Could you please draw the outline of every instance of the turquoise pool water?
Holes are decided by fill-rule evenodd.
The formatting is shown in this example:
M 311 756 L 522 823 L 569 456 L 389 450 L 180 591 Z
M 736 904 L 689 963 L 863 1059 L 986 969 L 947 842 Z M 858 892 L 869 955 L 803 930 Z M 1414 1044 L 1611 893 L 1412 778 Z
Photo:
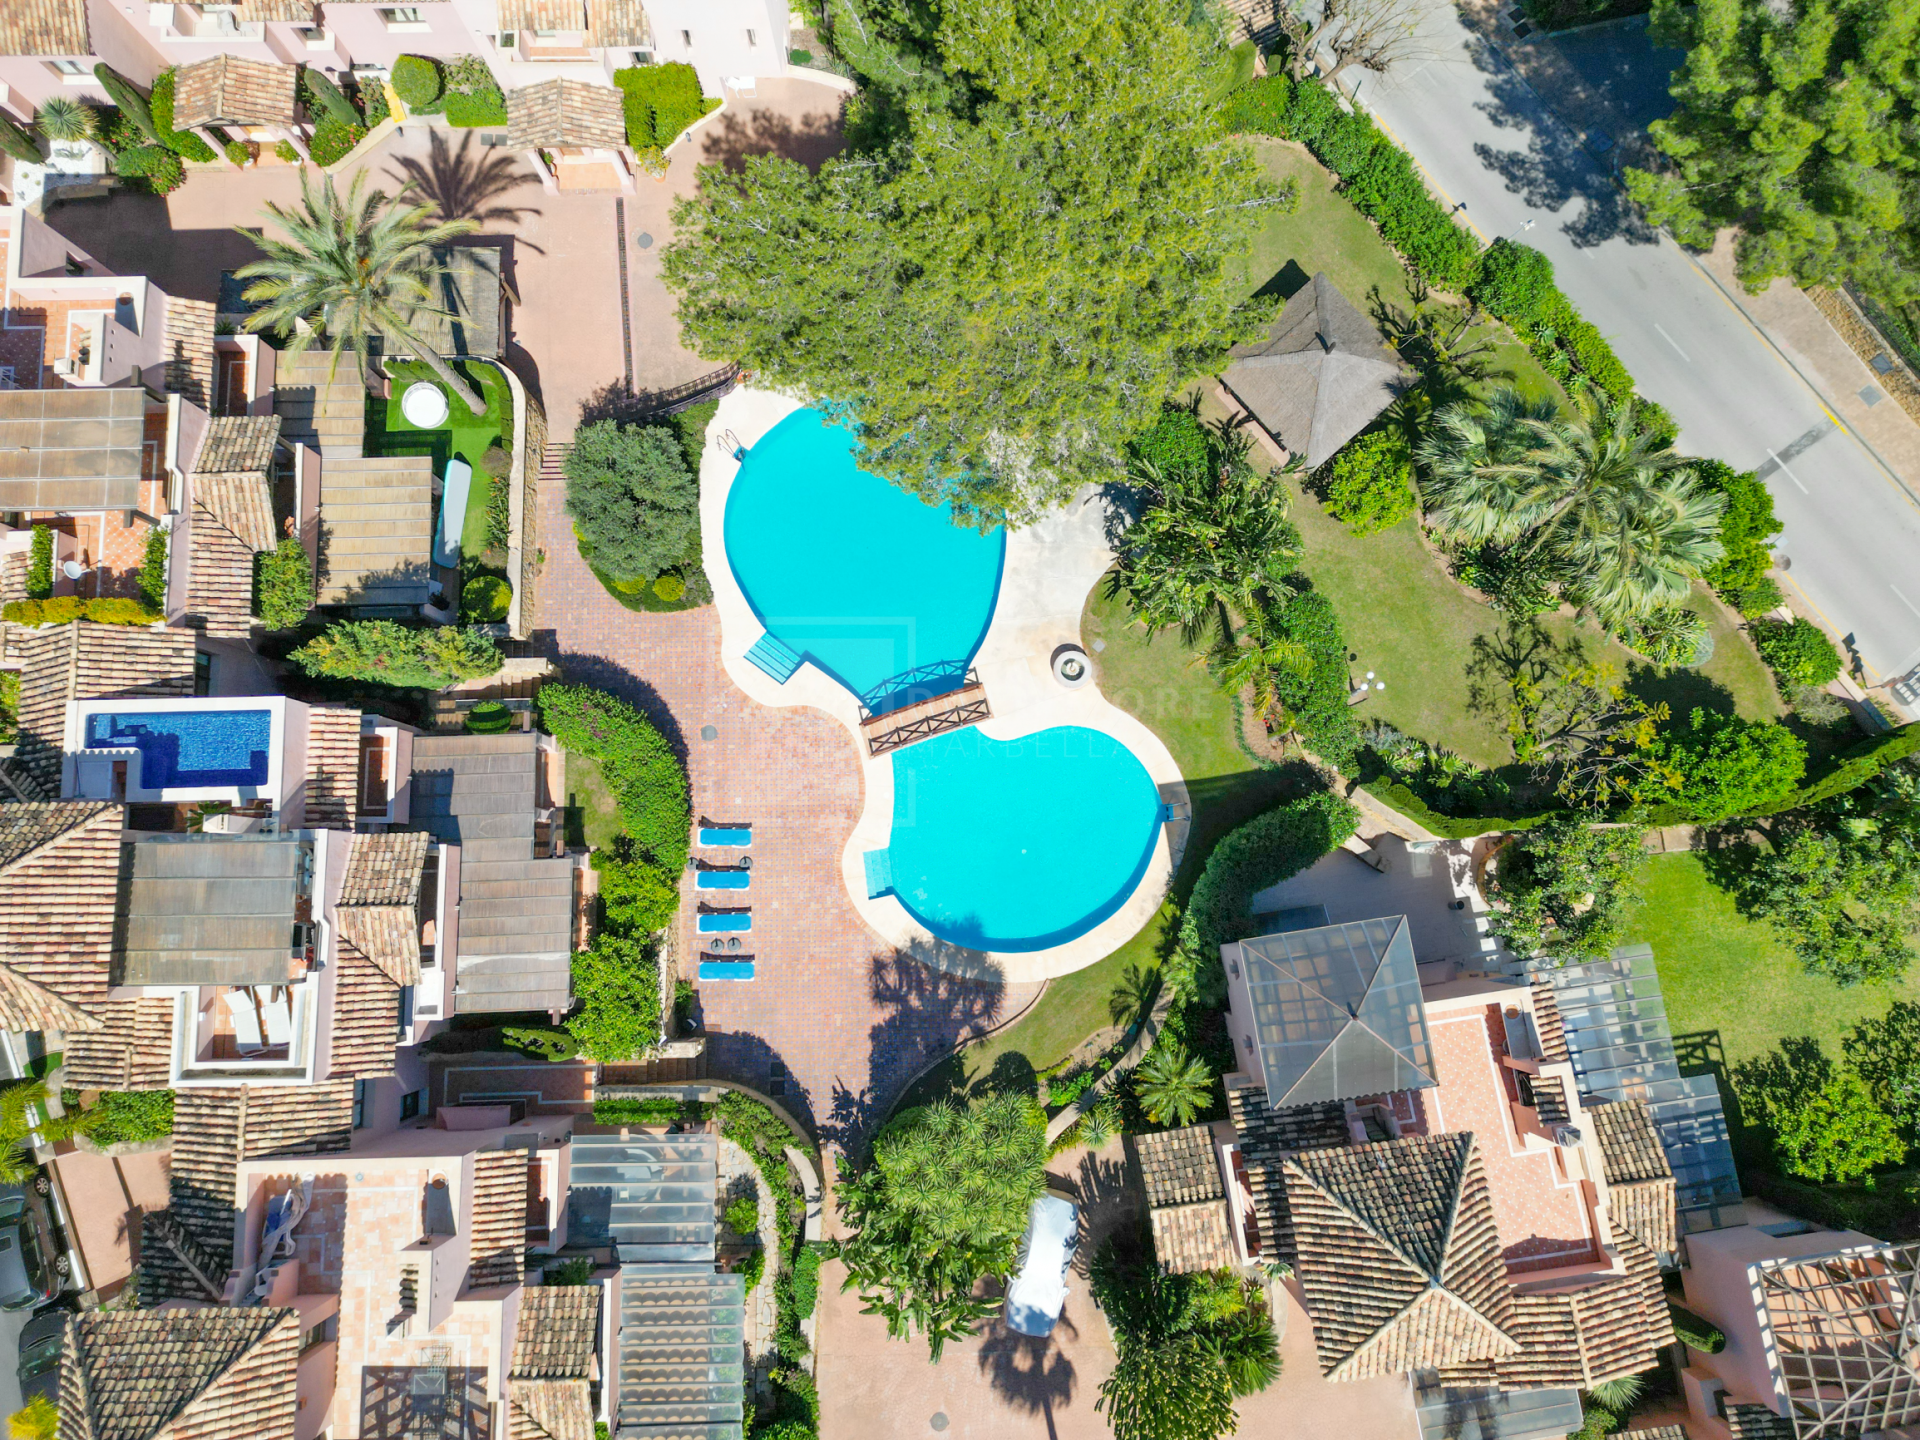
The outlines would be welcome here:
M 1005 547 L 1003 532 L 982 533 L 955 526 L 944 507 L 930 506 L 856 466 L 851 434 L 811 409 L 790 415 L 750 449 L 729 491 L 723 538 L 732 572 L 764 627 L 878 710 L 889 708 L 888 698 L 911 685 L 936 691 L 962 675 L 986 633 L 997 595 Z
M 929 932 L 957 944 L 990 951 L 1021 952 L 1049 948 L 1082 935 L 1117 911 L 1140 882 L 1151 857 L 1163 813 L 1157 788 L 1136 755 L 1108 734 L 1080 727 L 1055 727 L 1012 742 L 992 741 L 974 729 L 956 731 L 894 752 L 894 817 L 887 856 L 892 892 Z

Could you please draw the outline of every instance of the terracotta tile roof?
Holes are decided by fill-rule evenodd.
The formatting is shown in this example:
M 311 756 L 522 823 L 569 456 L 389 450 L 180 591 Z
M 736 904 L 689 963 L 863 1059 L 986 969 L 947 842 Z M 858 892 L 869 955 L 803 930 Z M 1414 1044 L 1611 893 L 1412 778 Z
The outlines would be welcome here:
M 68 1083 L 78 1088 L 125 1090 L 166 1088 L 169 1082 L 174 1003 L 170 998 L 147 997 L 134 1000 L 110 1001 L 95 1012 L 101 1023 L 97 1030 L 69 1035 L 64 1053 Z
M 360 753 L 361 712 L 337 707 L 313 707 L 308 713 L 308 775 L 304 802 L 305 822 L 311 828 L 352 829 L 357 802 Z
M 15 1032 L 61 1030 L 73 1035 L 101 1028 L 102 1022 L 4 964 L 0 964 L 0 1028 Z
M 337 903 L 341 906 L 415 906 L 418 901 L 431 836 L 420 831 L 396 831 L 358 835 L 354 838 Z
M 211 124 L 258 125 L 292 125 L 296 118 L 295 88 L 296 70 L 294 66 L 220 54 L 181 67 L 176 76 L 175 127 L 182 129 Z
M 308 1086 L 243 1086 L 183 1089 L 177 1092 L 170 1183 L 172 1211 L 224 1270 L 231 1262 L 237 1166 L 242 1159 L 338 1152 L 349 1148 L 354 1083 L 349 1078 Z M 160 1294 L 196 1295 L 199 1289 L 182 1268 L 160 1255 L 142 1269 Z
M 1285 1156 L 1297 1151 L 1346 1146 L 1351 1142 L 1343 1106 L 1336 1104 L 1304 1106 L 1276 1112 L 1269 1104 L 1265 1087 L 1256 1083 L 1227 1087 L 1231 1118 L 1239 1135 L 1241 1154 L 1253 1200 L 1264 1257 L 1293 1262 L 1294 1238 L 1282 1165 Z
M 194 474 L 263 473 L 270 470 L 282 422 L 278 415 L 213 417 L 194 463 Z
M 92 51 L 84 0 L 8 0 L 8 4 L 0 5 L 0 56 L 89 57 Z
M 250 550 L 255 552 L 273 549 L 276 543 L 273 520 L 273 507 L 267 474 L 263 471 L 232 471 L 228 472 L 196 472 L 192 482 L 193 498 L 210 516 Z
M 502 30 L 540 29 L 568 32 L 585 30 L 586 24 L 586 10 L 584 0 L 499 0 L 499 25 Z
M 314 0 L 236 0 L 235 19 L 242 22 L 266 21 L 307 22 L 314 20 L 316 7 Z
M 1210 1126 L 1198 1125 L 1176 1130 L 1140 1135 L 1135 1144 L 1150 1207 L 1190 1204 L 1223 1197 L 1225 1192 Z
M 1506 1330 L 1512 1307 L 1483 1163 L 1470 1133 L 1407 1137 L 1369 1146 L 1305 1152 L 1289 1157 L 1283 1166 L 1295 1233 L 1298 1272 L 1312 1319 L 1321 1367 L 1330 1380 L 1360 1379 L 1515 1355 L 1520 1345 Z
M 109 625 L 77 620 L 66 625 L 27 632 L 18 641 L 22 663 L 19 706 L 19 763 L 36 781 L 58 793 L 67 701 L 76 699 L 188 697 L 194 693 L 194 634 L 183 629 Z
M 167 391 L 177 393 L 203 407 L 209 405 L 213 390 L 215 307 L 213 302 L 168 296 L 164 310 L 166 358 L 163 384 Z
M 587 0 L 590 45 L 604 47 L 652 45 L 653 36 L 642 0 Z
M 1674 1425 L 1620 1432 L 1614 1432 L 1612 1440 L 1690 1440 L 1682 1426 Z
M 595 1427 L 588 1380 L 511 1380 L 508 1384 L 508 1440 L 593 1440 Z
M 1539 1040 L 1542 1059 L 1550 1063 L 1569 1063 L 1570 1057 L 1565 1038 L 1563 1021 L 1551 981 L 1535 980 L 1530 985 L 1534 1026 Z
M 599 1329 L 601 1286 L 581 1285 L 529 1287 L 522 1292 L 510 1372 L 514 1379 L 584 1379 L 593 1377 Z
M 59 1440 L 149 1440 L 164 1433 L 172 1440 L 292 1440 L 295 1431 L 296 1381 L 301 1334 L 297 1310 L 216 1306 L 194 1310 L 91 1312 L 75 1316 L 69 1323 L 60 1372 Z
M 1762 1405 L 1750 1403 L 1728 1404 L 1725 1417 L 1731 1440 L 1795 1440 L 1796 1430 L 1793 1421 Z
M 1676 1182 L 1647 1105 L 1640 1101 L 1593 1102 L 1586 1107 L 1602 1154 L 1604 1176 L 1608 1189 L 1608 1219 L 1616 1231 L 1624 1229 L 1655 1254 L 1672 1254 L 1677 1247 Z
M 476 1156 L 469 1245 L 471 1255 L 466 1287 L 474 1290 L 523 1282 L 526 1235 L 528 1150 L 517 1148 L 485 1152 Z
M 117 902 L 125 887 L 129 860 L 121 843 L 123 809 L 113 802 L 65 801 L 0 804 L 0 850 L 13 856 L 0 869 L 0 954 L 13 972 L 89 1013 L 106 1005 Z
M 558 148 L 622 149 L 626 144 L 624 117 L 620 92 L 610 86 L 563 79 L 558 79 L 509 90 L 506 95 L 509 120 L 508 144 L 511 149 Z
M 186 532 L 190 551 L 187 593 L 182 609 L 185 624 L 212 637 L 244 641 L 252 635 L 255 550 L 226 527 L 202 504 L 197 477 L 190 524 Z
M 1154 1207 L 1150 1215 L 1155 1254 L 1164 1274 L 1189 1273 L 1233 1267 L 1239 1262 L 1232 1243 L 1228 1205 L 1223 1198 L 1182 1205 Z
M 28 598 L 26 590 L 26 577 L 31 557 L 27 551 L 21 550 L 8 553 L 0 563 L 0 604 L 11 603 Z
M 1567 1124 L 1571 1115 L 1562 1078 L 1558 1076 L 1541 1075 L 1532 1077 L 1530 1084 L 1536 1111 L 1542 1124 L 1548 1127 Z
M 393 1074 L 400 1013 L 400 986 L 344 937 L 336 953 L 336 972 L 328 1079 L 367 1077 Z

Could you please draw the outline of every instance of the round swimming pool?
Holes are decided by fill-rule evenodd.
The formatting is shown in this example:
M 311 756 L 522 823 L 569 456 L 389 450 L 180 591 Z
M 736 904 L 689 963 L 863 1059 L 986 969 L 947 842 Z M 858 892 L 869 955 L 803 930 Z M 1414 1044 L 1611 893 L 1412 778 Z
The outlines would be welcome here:
M 989 739 L 973 728 L 952 732 L 895 751 L 892 831 L 887 856 L 892 892 L 924 928 L 942 939 L 976 949 L 1011 953 L 1041 950 L 1076 939 L 1115 913 L 1140 883 L 1151 859 L 1163 812 L 1158 789 L 1137 757 L 1114 737 L 1084 727 L 1055 727 L 1009 742 Z
M 926 504 L 856 465 L 851 433 L 809 409 L 794 412 L 751 447 L 727 495 L 724 524 L 724 548 L 736 579 L 764 628 L 877 709 L 894 680 L 902 690 L 961 675 L 986 634 L 998 591 L 1005 541 L 999 530 L 984 534 L 954 525 L 947 509 Z

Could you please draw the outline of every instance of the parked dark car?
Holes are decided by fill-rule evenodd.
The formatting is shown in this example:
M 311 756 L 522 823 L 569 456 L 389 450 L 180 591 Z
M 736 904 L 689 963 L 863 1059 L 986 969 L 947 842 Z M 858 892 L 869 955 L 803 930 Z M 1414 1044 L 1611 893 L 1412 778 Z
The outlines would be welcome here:
M 51 1232 L 42 1206 L 18 1186 L 0 1186 L 0 1308 L 12 1310 L 34 1307 L 54 1299 L 63 1289 L 65 1260 Z
M 38 1395 L 57 1402 L 58 1374 L 61 1353 L 69 1312 L 61 1308 L 54 1308 L 34 1316 L 23 1329 L 20 1335 L 17 1374 L 22 1404 Z

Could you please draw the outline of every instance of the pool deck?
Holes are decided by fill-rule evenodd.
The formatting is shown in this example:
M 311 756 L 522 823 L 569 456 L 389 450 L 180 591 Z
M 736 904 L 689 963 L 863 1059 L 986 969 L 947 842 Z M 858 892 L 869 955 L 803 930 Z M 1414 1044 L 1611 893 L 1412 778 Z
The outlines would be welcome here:
M 1145 876 L 1119 910 L 1092 930 L 1065 944 L 1031 952 L 981 952 L 932 936 L 894 896 L 867 897 L 864 856 L 889 841 L 894 800 L 892 756 L 866 757 L 857 697 L 809 662 L 782 685 L 744 657 L 765 631 L 733 575 L 724 543 L 725 505 L 740 464 L 719 437 L 732 436 L 748 449 L 803 403 L 769 390 L 742 387 L 722 398 L 701 463 L 701 505 L 705 569 L 713 585 L 726 673 L 747 696 L 768 707 L 809 707 L 844 724 L 861 751 L 865 805 L 842 854 L 842 881 L 860 917 L 893 949 L 929 965 L 963 976 L 1029 983 L 1071 973 L 1104 958 L 1145 926 L 1163 902 L 1184 849 L 1190 805 L 1184 779 L 1166 746 L 1141 722 L 1110 704 L 1093 684 L 1069 691 L 1052 677 L 1052 658 L 1059 645 L 1080 643 L 1080 620 L 1087 594 L 1113 564 L 1104 505 L 1092 488 L 1038 523 L 1009 533 L 1000 588 L 985 640 L 972 661 L 994 713 L 977 728 L 990 739 L 1008 741 L 1057 726 L 1081 726 L 1118 739 L 1141 761 L 1175 818 L 1161 827 Z

